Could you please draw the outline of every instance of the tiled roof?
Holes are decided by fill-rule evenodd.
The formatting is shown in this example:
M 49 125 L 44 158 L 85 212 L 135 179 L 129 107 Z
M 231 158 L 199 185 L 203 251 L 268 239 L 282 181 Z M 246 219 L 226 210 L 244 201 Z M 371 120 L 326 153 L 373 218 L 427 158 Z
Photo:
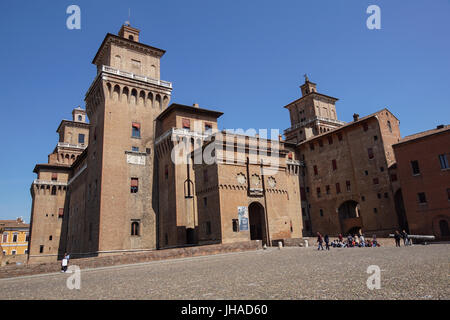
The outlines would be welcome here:
M 431 135 L 449 130 L 450 130 L 450 125 L 444 125 L 443 127 L 438 129 L 438 128 L 433 129 L 421 132 L 407 136 L 400 140 L 397 144 L 402 144 L 402 143 L 426 137 Z
M 0 220 L 0 229 L 5 228 L 29 228 L 30 225 L 16 220 Z

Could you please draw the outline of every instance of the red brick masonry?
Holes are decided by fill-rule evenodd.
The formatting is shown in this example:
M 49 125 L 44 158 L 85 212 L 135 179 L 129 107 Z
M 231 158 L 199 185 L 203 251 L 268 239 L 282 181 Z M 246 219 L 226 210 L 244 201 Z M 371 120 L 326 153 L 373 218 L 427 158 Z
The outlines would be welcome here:
M 77 265 L 82 269 L 137 263 L 161 260 L 179 258 L 200 256 L 234 252 L 246 251 L 262 249 L 261 241 L 246 241 L 237 243 L 210 245 L 189 247 L 170 249 L 158 250 L 136 253 L 130 253 L 98 257 L 71 259 L 71 264 Z M 8 278 L 28 275 L 57 272 L 61 270 L 60 261 L 52 263 L 48 263 L 21 265 L 8 265 L 0 268 L 0 278 Z

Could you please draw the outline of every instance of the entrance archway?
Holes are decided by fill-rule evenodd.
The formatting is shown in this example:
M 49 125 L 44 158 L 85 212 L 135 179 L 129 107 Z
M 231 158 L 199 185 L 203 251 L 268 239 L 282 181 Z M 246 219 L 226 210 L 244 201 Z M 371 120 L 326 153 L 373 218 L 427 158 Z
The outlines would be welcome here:
M 395 209 L 397 214 L 398 222 L 399 226 L 401 230 L 406 230 L 409 234 L 409 231 L 404 204 L 401 188 L 395 192 L 394 197 Z
M 342 233 L 347 234 L 358 234 L 362 227 L 362 221 L 360 215 L 359 206 L 358 202 L 353 200 L 349 200 L 344 202 L 339 206 L 338 211 L 339 219 L 341 226 Z
M 266 237 L 267 239 L 266 233 L 265 212 L 264 208 L 259 202 L 254 202 L 249 205 L 249 213 L 250 235 L 250 240 L 262 240 L 263 244 L 266 244 Z

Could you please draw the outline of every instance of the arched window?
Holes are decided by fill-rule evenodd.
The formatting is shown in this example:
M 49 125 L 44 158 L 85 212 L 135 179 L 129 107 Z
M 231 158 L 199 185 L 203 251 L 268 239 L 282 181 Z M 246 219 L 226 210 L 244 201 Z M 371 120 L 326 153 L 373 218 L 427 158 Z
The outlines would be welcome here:
M 445 220 L 440 220 L 439 223 L 440 230 L 441 234 L 441 236 L 450 236 L 450 232 L 448 222 Z
M 51 190 L 51 195 L 56 195 L 56 186 L 53 186 Z
M 129 40 L 132 40 L 133 42 L 134 38 L 132 35 L 131 35 L 129 35 Z
M 78 115 L 78 121 L 82 121 L 82 115 Z
M 132 221 L 131 228 L 131 235 L 134 236 L 139 236 L 139 222 L 135 221 L 133 223 Z

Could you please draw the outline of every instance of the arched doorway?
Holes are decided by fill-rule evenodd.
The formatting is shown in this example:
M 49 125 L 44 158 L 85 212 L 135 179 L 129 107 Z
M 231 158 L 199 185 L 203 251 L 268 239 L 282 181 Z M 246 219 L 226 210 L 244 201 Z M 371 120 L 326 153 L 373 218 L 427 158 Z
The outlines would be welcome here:
M 397 214 L 398 222 L 399 226 L 401 230 L 406 230 L 409 234 L 409 231 L 404 204 L 401 188 L 395 192 L 394 197 L 395 209 Z
M 347 234 L 359 234 L 362 227 L 362 221 L 360 216 L 359 203 L 353 200 L 349 200 L 344 202 L 339 206 L 338 211 L 339 219 L 341 226 L 342 233 Z
M 450 236 L 450 232 L 449 227 L 447 220 L 446 220 L 443 219 L 439 221 L 439 226 L 440 234 L 442 238 Z
M 267 244 L 266 241 L 266 234 L 265 211 L 263 206 L 259 202 L 254 202 L 249 205 L 249 213 L 250 235 L 250 240 L 262 240 L 263 244 Z

